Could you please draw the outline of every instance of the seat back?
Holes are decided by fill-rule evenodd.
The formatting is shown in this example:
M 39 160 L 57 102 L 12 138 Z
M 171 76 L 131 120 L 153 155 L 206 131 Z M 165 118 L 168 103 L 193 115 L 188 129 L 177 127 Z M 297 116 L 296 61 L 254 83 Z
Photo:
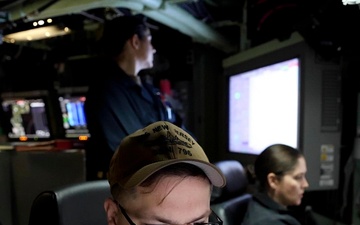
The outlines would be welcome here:
M 226 178 L 227 185 L 223 188 L 218 188 L 214 187 L 212 194 L 211 207 L 216 214 L 222 219 L 225 225 L 239 225 L 242 221 L 246 212 L 248 203 L 251 198 L 251 194 L 247 193 L 248 180 L 247 179 L 246 172 L 240 162 L 235 160 L 225 160 L 214 163 L 223 173 Z
M 34 200 L 32 204 L 29 221 L 29 225 L 107 225 L 107 218 L 103 206 L 104 201 L 106 198 L 111 196 L 109 184 L 108 184 L 107 180 L 98 180 L 96 181 L 89 181 L 67 186 L 54 190 L 41 192 Z

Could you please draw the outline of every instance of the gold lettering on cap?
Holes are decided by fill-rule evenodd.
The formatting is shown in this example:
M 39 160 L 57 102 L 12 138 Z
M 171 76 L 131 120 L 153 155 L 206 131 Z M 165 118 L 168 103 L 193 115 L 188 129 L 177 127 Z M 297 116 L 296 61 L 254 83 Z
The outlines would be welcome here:
M 185 155 L 192 156 L 192 147 L 191 142 L 188 142 L 183 140 L 178 137 L 177 132 L 173 133 L 169 131 L 168 130 L 166 136 L 161 134 L 160 137 L 158 137 L 157 141 L 162 147 L 159 148 L 157 153 L 155 154 L 165 156 L 168 158 L 176 158 L 176 155 L 179 154 Z M 163 128 L 157 127 L 156 128 L 154 132 L 158 132 L 159 128 L 160 130 Z M 165 144 L 165 146 L 162 145 Z
M 188 148 L 192 148 L 191 144 L 187 143 L 186 141 L 180 140 L 176 135 L 172 135 L 169 131 L 166 138 L 169 143 L 169 144 L 174 145 L 181 145 Z
M 187 140 L 188 141 L 194 144 L 194 143 L 190 137 L 189 137 L 184 133 L 180 131 L 176 130 L 175 129 L 175 133 L 180 136 Z
M 168 125 L 160 125 L 152 129 L 152 130 L 154 133 L 159 132 L 163 130 L 169 130 L 169 129 Z
M 192 155 L 191 151 L 180 147 L 178 147 L 179 152 L 177 153 L 182 154 L 192 156 Z

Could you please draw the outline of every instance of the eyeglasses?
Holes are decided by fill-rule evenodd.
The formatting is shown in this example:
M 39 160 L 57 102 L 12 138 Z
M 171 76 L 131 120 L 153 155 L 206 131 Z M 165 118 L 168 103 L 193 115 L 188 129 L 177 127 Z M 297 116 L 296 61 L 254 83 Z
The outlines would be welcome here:
M 209 222 L 203 223 L 196 223 L 186 224 L 189 225 L 223 225 L 223 222 L 219 216 L 212 210 L 211 209 L 211 213 L 209 217 Z M 130 225 L 136 225 L 131 219 L 127 213 L 126 212 L 124 208 L 119 204 L 118 205 L 120 210 L 123 215 Z

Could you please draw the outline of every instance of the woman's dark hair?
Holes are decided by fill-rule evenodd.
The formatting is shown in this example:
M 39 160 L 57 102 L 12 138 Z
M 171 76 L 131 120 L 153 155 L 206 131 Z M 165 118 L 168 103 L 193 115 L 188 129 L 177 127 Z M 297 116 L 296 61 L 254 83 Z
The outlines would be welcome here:
M 268 188 L 267 174 L 272 173 L 280 176 L 288 172 L 293 170 L 297 163 L 299 158 L 304 155 L 298 150 L 286 145 L 282 144 L 275 144 L 266 148 L 257 158 L 254 165 L 254 170 L 256 178 L 259 183 L 259 188 L 261 192 Z
M 127 40 L 131 38 L 136 33 L 141 40 L 145 37 L 146 33 L 149 29 L 146 22 L 146 18 L 142 16 L 132 16 L 126 15 L 128 16 L 120 16 L 113 19 L 105 23 L 103 33 L 100 41 L 100 45 L 102 46 L 104 53 L 108 56 L 113 57 L 118 55 L 122 51 L 125 44 Z

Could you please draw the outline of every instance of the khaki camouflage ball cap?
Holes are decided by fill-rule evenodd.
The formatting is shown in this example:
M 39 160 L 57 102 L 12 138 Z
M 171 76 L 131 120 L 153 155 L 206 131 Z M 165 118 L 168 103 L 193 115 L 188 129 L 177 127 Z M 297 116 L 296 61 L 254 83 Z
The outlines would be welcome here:
M 178 163 L 188 163 L 194 165 L 203 170 L 213 185 L 217 187 L 223 187 L 226 183 L 225 178 L 221 171 L 214 165 L 210 163 L 202 148 L 187 132 L 171 123 L 164 121 L 158 121 L 125 137 L 114 154 L 111 160 L 108 176 L 108 180 L 111 187 L 115 185 L 119 185 L 125 189 L 137 186 L 153 174 L 163 168 Z

